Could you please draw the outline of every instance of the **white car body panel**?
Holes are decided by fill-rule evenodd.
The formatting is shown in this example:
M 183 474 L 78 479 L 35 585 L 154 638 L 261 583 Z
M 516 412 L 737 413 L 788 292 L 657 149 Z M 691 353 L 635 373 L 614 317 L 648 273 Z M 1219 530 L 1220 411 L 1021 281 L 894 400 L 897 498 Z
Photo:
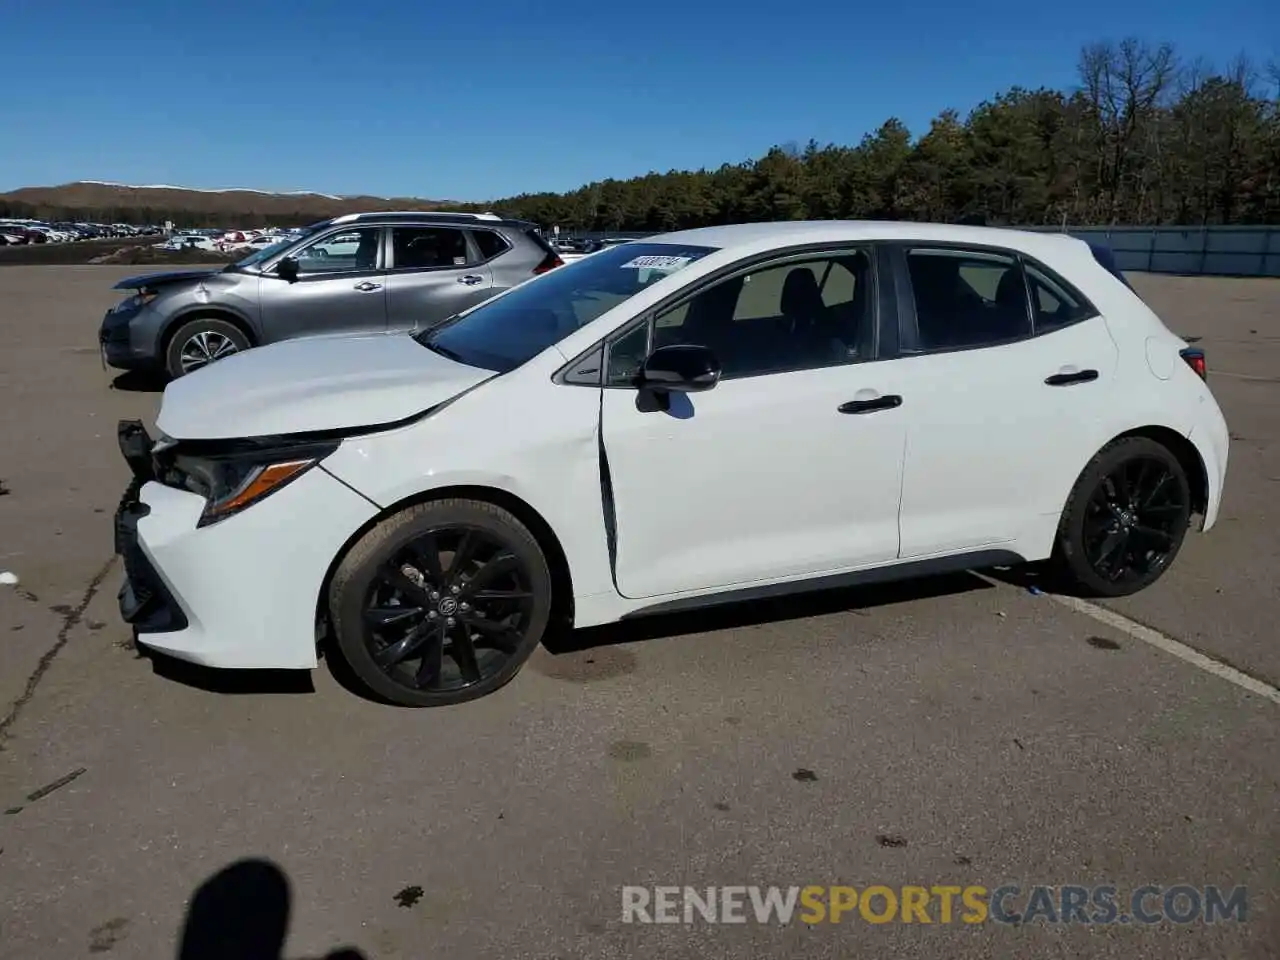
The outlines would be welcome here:
M 450 404 L 451 416 L 428 417 L 413 425 L 347 440 L 324 464 L 326 469 L 385 509 L 427 491 L 464 486 L 487 486 L 520 499 L 538 513 L 557 534 L 568 564 L 577 597 L 600 593 L 614 594 L 602 509 L 598 449 L 599 391 L 555 386 L 549 376 L 566 361 L 553 349 L 510 376 L 497 378 Z M 528 389 L 539 389 L 537 402 L 530 404 Z
M 908 357 L 888 362 L 883 391 L 905 397 L 900 413 L 907 433 L 905 472 L 900 513 L 902 558 L 913 558 L 946 551 L 974 550 L 1019 540 L 1028 523 L 1048 514 L 1055 524 L 1080 471 L 1096 451 L 1118 433 L 1109 417 L 1115 388 L 1116 350 L 1101 316 L 1042 336 L 1002 346 Z M 1051 374 L 1097 369 L 1100 379 L 1089 384 L 1051 388 L 1043 382 Z
M 289 497 L 269 497 L 245 511 L 205 528 L 196 527 L 205 503 L 202 497 L 153 482 L 142 487 L 141 499 L 152 511 L 137 522 L 140 546 L 186 614 L 190 624 L 184 630 L 146 635 L 145 644 L 169 655 L 203 665 L 230 668 L 306 669 L 316 666 L 315 607 L 318 599 L 317 588 L 349 535 L 378 512 L 372 503 L 315 467 L 288 485 Z M 299 517 L 323 518 L 325 522 L 296 522 Z
M 870 363 L 727 381 L 706 393 L 672 396 L 672 415 L 639 412 L 632 390 L 604 390 L 602 428 L 618 516 L 617 580 L 620 593 L 629 598 L 652 598 L 683 591 L 742 586 L 779 577 L 823 574 L 898 558 L 897 514 L 905 433 L 902 419 L 891 416 L 851 416 L 839 413 L 837 406 L 864 391 L 873 391 L 887 373 L 886 364 Z
M 167 384 L 156 427 L 171 437 L 212 439 L 285 434 L 389 423 L 408 417 L 450 398 L 491 376 L 491 372 L 453 362 L 413 342 L 408 336 L 377 334 L 366 336 L 319 336 L 277 343 L 238 353 Z
M 367 427 L 294 483 L 227 520 L 197 529 L 201 498 L 151 483 L 142 492 L 152 512 L 137 523 L 141 544 L 189 615 L 188 630 L 144 636 L 144 643 L 207 665 L 303 667 L 314 665 L 314 620 L 327 570 L 365 524 L 408 501 L 450 494 L 515 498 L 547 524 L 568 564 L 577 627 L 605 623 L 658 604 L 992 549 L 1031 561 L 1048 557 L 1064 502 L 1080 471 L 1099 448 L 1126 431 L 1158 427 L 1191 439 L 1204 462 L 1208 491 L 1204 530 L 1216 521 L 1229 448 L 1225 421 L 1208 387 L 1177 357 L 1180 341 L 1077 241 L 1051 235 L 915 224 L 808 223 L 707 228 L 651 240 L 722 248 L 631 297 L 504 376 L 451 361 L 403 336 L 323 337 L 285 342 L 234 355 L 169 385 L 156 426 L 172 439 L 223 439 Z M 570 361 L 671 294 L 728 265 L 784 246 L 896 239 L 962 242 L 1019 249 L 1045 262 L 1091 299 L 1103 316 L 1019 343 L 724 381 L 708 392 L 674 396 L 671 413 L 638 411 L 635 390 L 558 384 L 551 378 Z M 902 407 L 858 417 L 837 413 L 840 403 L 877 394 L 900 394 Z M 1045 386 L 1045 377 L 1070 368 L 1099 370 L 1095 383 L 1063 387 Z M 582 260 L 545 276 L 586 267 Z

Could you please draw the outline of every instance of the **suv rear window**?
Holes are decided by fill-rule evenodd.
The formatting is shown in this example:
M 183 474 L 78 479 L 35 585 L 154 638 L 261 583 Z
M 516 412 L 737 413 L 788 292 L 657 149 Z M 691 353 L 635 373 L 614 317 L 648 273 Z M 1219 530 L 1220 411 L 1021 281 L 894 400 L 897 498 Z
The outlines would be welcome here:
M 545 253 L 554 256 L 558 256 L 556 249 L 542 236 L 536 227 L 530 227 L 525 232 L 527 237 L 533 242 Z
M 497 256 L 509 248 L 504 238 L 492 231 L 486 230 L 473 231 L 473 237 L 483 259 L 487 260 Z

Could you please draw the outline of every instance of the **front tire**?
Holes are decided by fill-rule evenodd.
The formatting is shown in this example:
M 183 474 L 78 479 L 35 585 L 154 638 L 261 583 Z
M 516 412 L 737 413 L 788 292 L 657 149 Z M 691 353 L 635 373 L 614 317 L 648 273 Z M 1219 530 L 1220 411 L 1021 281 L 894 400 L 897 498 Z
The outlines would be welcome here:
M 249 348 L 249 340 L 241 330 L 230 322 L 211 317 L 192 320 L 182 325 L 170 339 L 165 358 L 166 371 L 171 378 L 176 379 L 218 360 Z
M 1118 597 L 1134 594 L 1153 584 L 1167 571 L 1180 550 L 1191 521 L 1191 491 L 1186 472 L 1177 458 L 1164 445 L 1144 437 L 1129 437 L 1112 442 L 1096 454 L 1083 471 L 1071 493 L 1059 527 L 1054 559 L 1057 572 L 1080 592 L 1097 597 Z
M 446 706 L 480 698 L 496 691 L 515 676 L 544 636 L 552 608 L 552 580 L 547 561 L 535 538 L 516 517 L 496 505 L 483 501 L 448 499 L 412 506 L 374 526 L 344 557 L 332 578 L 328 600 L 338 651 L 355 676 L 374 694 L 390 703 L 413 707 Z

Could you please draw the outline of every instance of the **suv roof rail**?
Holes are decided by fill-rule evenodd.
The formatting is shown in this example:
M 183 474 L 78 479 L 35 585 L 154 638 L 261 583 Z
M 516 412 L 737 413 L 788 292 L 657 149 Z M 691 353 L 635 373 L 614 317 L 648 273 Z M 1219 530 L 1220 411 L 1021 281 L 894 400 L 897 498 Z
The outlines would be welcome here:
M 417 211 L 375 211 L 352 213 L 337 217 L 328 222 L 335 224 L 347 223 L 366 218 L 391 217 L 423 217 L 477 221 L 501 221 L 505 218 L 491 212 L 481 213 L 470 213 L 451 211 L 440 211 L 421 210 Z

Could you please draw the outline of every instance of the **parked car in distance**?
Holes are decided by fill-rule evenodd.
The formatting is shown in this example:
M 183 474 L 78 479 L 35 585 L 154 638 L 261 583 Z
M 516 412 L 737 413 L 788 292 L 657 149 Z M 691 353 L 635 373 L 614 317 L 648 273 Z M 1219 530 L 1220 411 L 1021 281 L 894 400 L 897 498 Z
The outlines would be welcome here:
M 280 242 L 283 238 L 271 235 L 256 236 L 238 245 L 237 249 L 251 251 L 264 250 Z
M 126 558 L 121 610 L 143 645 L 212 667 L 314 668 L 319 634 L 372 692 L 399 704 L 434 707 L 486 695 L 511 679 L 547 632 L 749 598 L 959 569 L 1047 561 L 1067 588 L 1105 597 L 1129 595 L 1157 581 L 1175 560 L 1194 516 L 1207 531 L 1218 517 L 1228 456 L 1228 429 L 1206 381 L 1204 353 L 1176 336 L 1089 244 L 1066 236 L 959 226 L 826 222 L 724 226 L 663 235 L 602 251 L 528 282 L 414 336 L 295 341 L 248 352 L 168 385 L 153 440 L 138 420 L 120 424 L 121 448 L 136 477 L 117 514 L 118 551 Z
M 119 369 L 156 369 L 176 378 L 232 354 L 281 340 L 338 334 L 416 332 L 563 263 L 530 224 L 490 214 L 412 213 L 351 214 L 314 224 L 298 236 L 285 237 L 220 270 L 187 270 L 130 277 L 115 286 L 134 293 L 105 314 L 98 334 L 105 362 Z
M 217 242 L 211 237 L 201 234 L 175 234 L 162 242 L 154 245 L 156 248 L 168 250 L 196 249 L 214 252 L 220 250 Z

